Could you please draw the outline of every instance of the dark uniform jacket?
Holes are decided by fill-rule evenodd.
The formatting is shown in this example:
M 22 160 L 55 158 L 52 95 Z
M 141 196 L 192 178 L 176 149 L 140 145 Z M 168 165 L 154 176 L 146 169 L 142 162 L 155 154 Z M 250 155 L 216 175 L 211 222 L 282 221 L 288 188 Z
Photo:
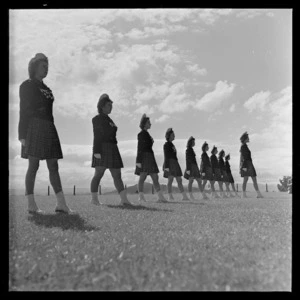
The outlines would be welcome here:
M 186 169 L 187 171 L 191 171 L 191 165 L 193 164 L 197 164 L 196 159 L 196 155 L 192 147 L 187 147 L 186 152 Z
M 169 168 L 169 160 L 171 159 L 178 160 L 177 158 L 177 154 L 176 149 L 173 143 L 169 141 L 167 141 L 164 145 L 164 158 L 163 171 L 165 168 Z
M 248 162 L 252 162 L 251 153 L 247 145 L 248 144 L 243 144 L 240 149 L 240 171 L 243 168 L 247 168 L 248 164 Z
M 101 113 L 100 113 L 92 119 L 94 137 L 93 144 L 93 154 L 98 153 L 102 154 L 102 143 L 110 143 L 117 144 L 116 133 L 118 128 L 117 127 L 109 116 L 105 114 Z
M 27 132 L 30 121 L 34 117 L 47 120 L 54 122 L 53 113 L 52 111 L 54 98 L 51 90 L 44 83 L 39 81 L 35 79 L 28 79 L 21 84 L 19 89 L 20 105 L 20 115 L 18 127 L 18 139 L 26 139 Z
M 219 165 L 218 159 L 217 159 L 216 155 L 212 154 L 210 158 L 213 175 L 215 172 L 214 170 L 220 168 Z
M 225 171 L 229 174 L 231 174 L 231 168 L 228 160 L 226 160 L 225 163 Z
M 201 155 L 201 162 L 200 169 L 200 173 L 206 173 L 206 171 L 207 167 L 211 167 L 211 163 L 209 158 L 206 152 L 203 152 Z
M 218 160 L 219 164 L 219 167 L 221 171 L 226 171 L 225 168 L 225 163 L 223 158 L 221 157 L 220 156 Z
M 148 132 L 149 131 L 143 130 L 141 130 L 137 137 L 139 137 L 138 138 L 137 154 L 136 163 L 142 163 L 142 154 L 145 152 L 153 153 L 153 149 L 152 148 L 154 141 L 153 139 Z

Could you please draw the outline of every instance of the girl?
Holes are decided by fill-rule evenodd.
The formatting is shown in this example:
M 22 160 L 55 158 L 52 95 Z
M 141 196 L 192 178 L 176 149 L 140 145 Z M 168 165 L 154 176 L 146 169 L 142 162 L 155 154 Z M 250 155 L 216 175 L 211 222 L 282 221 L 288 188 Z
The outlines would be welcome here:
M 240 137 L 241 145 L 242 143 L 240 150 L 240 171 L 241 177 L 245 178 L 244 179 L 243 184 L 243 191 L 242 198 L 247 198 L 246 193 L 246 188 L 249 175 L 250 176 L 251 176 L 253 183 L 255 189 L 257 193 L 257 198 L 263 198 L 263 197 L 259 190 L 256 177 L 256 171 L 252 162 L 251 153 L 247 145 L 248 142 L 249 144 L 249 136 L 247 132 L 246 132 Z
M 232 188 L 232 189 L 235 193 L 235 196 L 239 198 L 240 198 L 240 197 L 236 190 L 235 189 L 234 180 L 232 175 L 230 166 L 229 162 L 230 158 L 230 154 L 227 154 L 225 157 L 225 168 L 228 179 L 229 184 L 231 184 Z
M 206 195 L 201 183 L 201 180 L 200 171 L 197 164 L 195 156 L 196 156 L 195 152 L 194 152 L 193 148 L 195 145 L 195 138 L 191 136 L 188 141 L 187 143 L 186 156 L 186 169 L 184 174 L 184 178 L 189 179 L 188 188 L 190 199 L 195 200 L 194 196 L 192 192 L 192 186 L 194 179 L 197 181 L 199 190 L 205 200 L 208 199 L 207 195 Z
M 222 198 L 227 198 L 223 191 L 223 185 L 221 171 L 219 165 L 218 159 L 217 159 L 216 155 L 218 152 L 217 147 L 214 146 L 211 152 L 212 154 L 210 158 L 212 169 L 214 181 L 213 182 L 213 186 L 216 180 L 217 181 L 219 186 L 220 192 Z M 220 198 L 216 192 L 212 194 L 212 198 Z
M 95 205 L 100 205 L 98 198 L 98 187 L 106 169 L 109 169 L 113 178 L 115 186 L 120 196 L 121 205 L 128 206 L 133 206 L 128 200 L 121 176 L 121 168 L 123 168 L 123 164 L 117 144 L 116 133 L 118 128 L 117 127 L 109 116 L 112 110 L 112 101 L 107 94 L 102 94 L 97 104 L 98 114 L 92 120 L 94 137 L 93 144 L 92 167 L 95 168 L 95 172 L 91 182 L 91 190 L 92 198 L 91 203 Z
M 57 199 L 57 204 L 54 212 L 70 213 L 72 212 L 67 205 L 62 188 L 60 176 L 58 169 L 58 160 L 63 158 L 60 142 L 56 128 L 54 124 L 53 109 L 54 98 L 50 88 L 44 84 L 43 79 L 48 75 L 48 59 L 43 53 L 37 53 L 30 61 L 28 66 L 29 78 L 20 85 L 20 116 L 18 130 L 18 137 L 21 143 L 21 157 L 28 160 L 28 168 L 25 179 L 26 192 L 25 194 L 28 201 L 28 213 L 39 213 L 43 212 L 37 206 L 34 196 L 34 186 L 37 172 L 39 168 L 40 160 L 46 160 L 49 173 L 49 178 Z
M 167 187 L 168 188 L 169 200 L 174 200 L 174 198 L 172 194 L 172 185 L 174 177 L 175 177 L 180 191 L 182 194 L 182 200 L 190 200 L 187 196 L 184 190 L 182 183 L 182 172 L 177 158 L 176 149 L 173 143 L 172 142 L 175 138 L 175 134 L 171 127 L 166 131 L 165 137 L 167 142 L 165 143 L 163 148 L 164 150 L 164 160 L 163 169 L 164 173 L 163 177 L 168 178 L 168 182 Z
M 202 152 L 201 157 L 200 174 L 202 175 L 203 185 L 202 183 L 202 188 L 205 194 L 205 186 L 207 182 L 208 179 L 210 182 L 212 192 L 212 196 L 216 197 L 215 196 L 215 193 L 213 176 L 211 163 L 209 158 L 206 152 L 209 150 L 209 146 L 208 145 L 206 142 L 206 140 L 202 146 Z
M 139 176 L 138 188 L 139 194 L 139 201 L 146 201 L 143 192 L 144 182 L 147 176 L 150 175 L 152 179 L 155 189 L 158 195 L 158 202 L 169 202 L 165 198 L 162 192 L 158 179 L 158 175 L 159 171 L 157 166 L 152 147 L 154 142 L 153 138 L 150 135 L 148 131 L 151 127 L 150 118 L 144 114 L 141 119 L 139 127 L 142 129 L 138 135 L 137 157 L 136 160 L 136 167 L 135 174 Z
M 218 157 L 219 166 L 221 171 L 222 179 L 222 184 L 224 181 L 226 188 L 226 192 L 224 192 L 224 196 L 225 195 L 228 197 L 234 197 L 233 193 L 232 195 L 229 189 L 229 184 L 228 177 L 226 172 L 224 159 L 223 159 L 225 155 L 225 151 L 222 149 L 219 153 L 219 159 Z M 226 194 L 227 191 L 227 196 Z

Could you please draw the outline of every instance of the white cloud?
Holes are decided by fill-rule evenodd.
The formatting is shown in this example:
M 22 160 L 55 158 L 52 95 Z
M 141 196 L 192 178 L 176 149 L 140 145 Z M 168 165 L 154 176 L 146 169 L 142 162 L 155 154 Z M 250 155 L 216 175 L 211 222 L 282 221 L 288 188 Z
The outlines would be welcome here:
M 205 68 L 201 68 L 201 70 L 198 65 L 199 64 L 196 64 L 192 65 L 188 65 L 187 68 L 189 71 L 195 74 L 201 75 L 203 76 L 207 75 L 207 70 Z
M 174 84 L 170 87 L 168 96 L 158 105 L 159 110 L 165 113 L 167 113 L 182 112 L 188 109 L 192 102 L 187 98 L 189 98 L 187 94 L 184 89 L 184 83 L 180 82 Z
M 274 13 L 267 9 L 242 9 L 240 10 L 235 10 L 236 12 L 236 17 L 241 18 L 247 19 L 251 19 L 262 15 L 265 15 L 269 17 L 274 17 Z
M 255 94 L 251 97 L 244 103 L 244 107 L 250 111 L 251 112 L 254 110 L 258 109 L 262 111 L 264 111 L 266 106 L 270 100 L 271 91 L 268 91 L 264 92 L 262 91 Z
M 155 122 L 159 123 L 163 123 L 164 122 L 170 118 L 169 115 L 163 114 L 163 115 L 156 119 L 155 118 Z
M 134 113 L 141 114 L 141 115 L 145 113 L 148 115 L 149 115 L 153 114 L 154 110 L 154 107 L 153 106 L 149 107 L 149 105 L 143 105 L 141 106 L 134 111 Z
M 209 92 L 203 96 L 200 100 L 196 101 L 195 106 L 197 109 L 206 111 L 211 112 L 218 108 L 221 104 L 231 96 L 234 90 L 236 85 L 232 83 L 233 84 L 228 84 L 227 81 L 218 81 L 216 84 L 215 89 L 211 92 Z
M 232 104 L 229 109 L 230 112 L 234 112 L 236 108 L 235 105 L 236 104 Z

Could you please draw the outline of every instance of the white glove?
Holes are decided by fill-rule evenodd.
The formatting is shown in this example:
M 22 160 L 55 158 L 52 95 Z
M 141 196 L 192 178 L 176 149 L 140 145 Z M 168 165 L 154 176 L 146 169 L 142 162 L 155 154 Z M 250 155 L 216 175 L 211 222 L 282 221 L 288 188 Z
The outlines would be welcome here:
M 169 172 L 169 168 L 166 168 L 163 170 Z
M 190 171 L 189 170 L 185 172 L 188 173 L 186 174 L 190 175 Z
M 202 173 L 202 176 L 205 176 L 205 173 Z
M 95 153 L 94 156 L 95 158 L 100 159 L 101 159 L 101 154 L 99 153 Z
M 242 170 L 246 172 L 247 170 L 247 168 L 242 168 Z
M 25 139 L 20 139 L 20 141 L 23 147 L 24 145 L 25 147 Z
M 142 164 L 140 163 L 136 163 L 136 165 L 138 168 L 142 168 Z

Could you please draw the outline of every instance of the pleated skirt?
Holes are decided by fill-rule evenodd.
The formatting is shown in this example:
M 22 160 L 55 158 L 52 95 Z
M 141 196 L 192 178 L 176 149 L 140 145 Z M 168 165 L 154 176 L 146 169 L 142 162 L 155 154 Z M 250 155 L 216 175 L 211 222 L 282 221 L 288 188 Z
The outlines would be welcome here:
M 142 168 L 140 168 L 136 167 L 135 172 L 134 174 L 139 176 L 141 172 L 146 172 L 147 174 L 148 175 L 154 173 L 159 173 L 159 170 L 153 153 L 148 152 L 144 152 L 142 155 L 142 159 L 141 164 L 142 164 Z
M 169 164 L 169 171 L 164 171 L 163 177 L 166 178 L 170 177 L 168 176 L 179 177 L 183 175 L 181 168 L 177 160 L 173 159 L 170 159 Z
M 189 177 L 197 178 L 201 178 L 199 169 L 197 164 L 192 164 L 191 166 L 190 175 L 186 173 L 186 169 L 184 173 L 184 178 L 187 179 L 191 178 Z
M 247 164 L 247 171 L 242 171 L 244 170 L 240 169 L 241 178 L 242 177 L 248 176 L 253 177 L 257 176 L 256 171 L 252 162 L 253 161 L 248 161 Z

